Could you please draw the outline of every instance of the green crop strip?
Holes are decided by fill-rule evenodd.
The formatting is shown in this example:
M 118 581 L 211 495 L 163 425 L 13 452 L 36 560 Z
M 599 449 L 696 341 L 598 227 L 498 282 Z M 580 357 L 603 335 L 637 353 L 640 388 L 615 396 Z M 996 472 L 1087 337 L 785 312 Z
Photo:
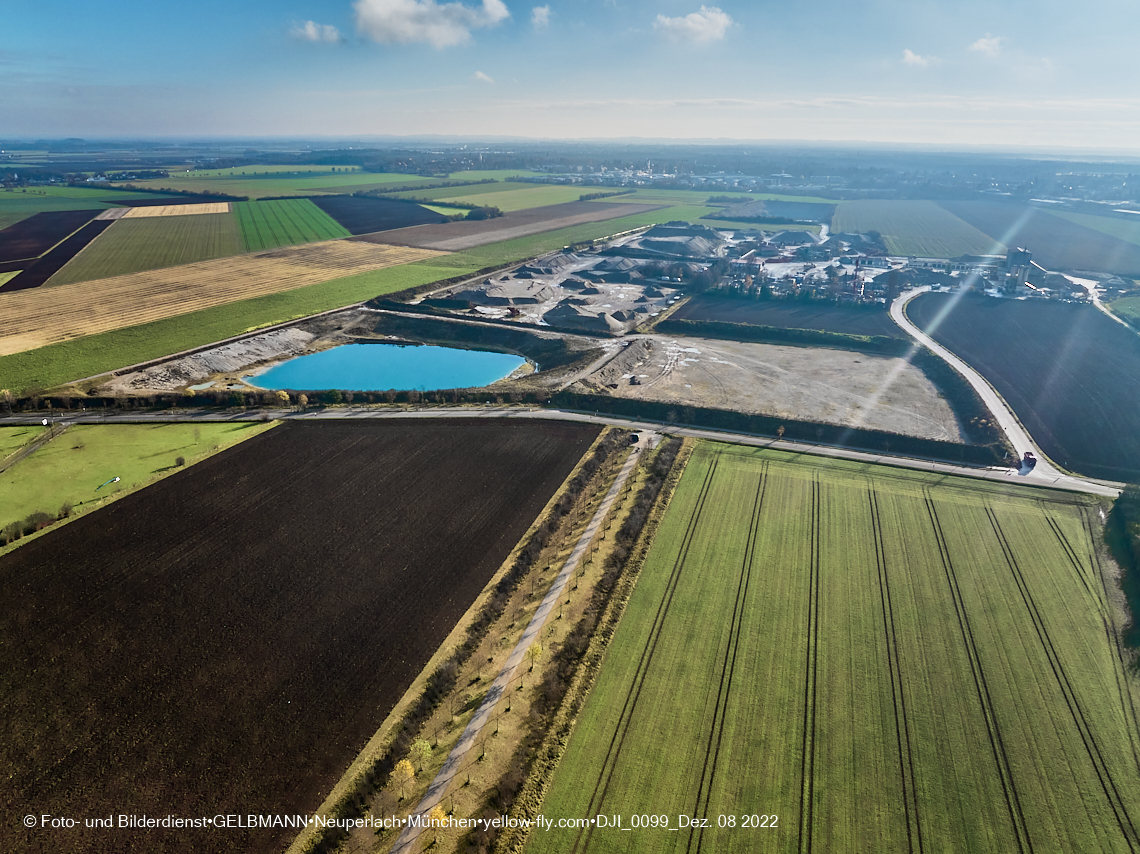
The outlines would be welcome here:
M 288 199 L 253 202 L 239 202 L 234 205 L 246 251 L 255 251 L 351 236 L 348 232 L 308 199 Z
M 1140 737 L 1134 703 L 1135 677 L 1127 672 L 1114 642 L 1118 632 L 1093 540 L 1095 508 L 1082 497 L 844 462 L 806 461 L 788 454 L 701 443 L 686 469 L 542 810 L 548 816 L 599 816 L 668 815 L 671 830 L 638 828 L 633 834 L 596 826 L 532 834 L 527 851 L 741 851 L 1128 851 L 1140 848 Z M 742 816 L 778 816 L 776 829 L 742 827 Z M 707 827 L 678 827 L 677 815 L 710 819 Z

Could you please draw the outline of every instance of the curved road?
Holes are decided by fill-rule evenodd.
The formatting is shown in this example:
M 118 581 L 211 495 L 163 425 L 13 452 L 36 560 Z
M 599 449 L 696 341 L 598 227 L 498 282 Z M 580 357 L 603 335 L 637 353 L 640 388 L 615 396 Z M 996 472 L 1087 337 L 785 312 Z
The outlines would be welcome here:
M 998 394 L 980 374 L 961 359 L 928 336 L 906 317 L 905 308 L 910 301 L 921 294 L 931 290 L 928 285 L 902 293 L 891 305 L 890 313 L 893 320 L 917 341 L 942 358 L 963 376 L 977 392 L 1019 455 L 1031 450 L 1038 459 L 1037 466 L 1023 475 L 1008 469 L 1011 477 L 1018 476 L 1034 484 L 1055 486 L 1077 491 L 1092 491 L 1087 487 L 1104 485 L 1097 482 L 1069 475 L 1059 470 L 1051 463 Z M 1118 488 L 1112 494 L 1119 494 Z

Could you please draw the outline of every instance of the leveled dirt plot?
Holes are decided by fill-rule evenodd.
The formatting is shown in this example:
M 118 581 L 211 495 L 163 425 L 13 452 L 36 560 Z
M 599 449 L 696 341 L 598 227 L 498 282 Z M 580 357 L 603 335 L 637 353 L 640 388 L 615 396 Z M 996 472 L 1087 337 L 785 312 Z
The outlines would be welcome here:
M 38 257 L 97 216 L 98 210 L 42 212 L 23 220 L 0 231 L 0 263 Z
M 954 413 L 927 377 L 918 369 L 899 358 L 836 349 L 799 347 L 660 335 L 639 337 L 630 347 L 570 390 L 605 393 L 620 397 L 722 409 L 879 430 L 953 442 L 963 441 Z
M 339 238 L 348 237 L 350 233 L 306 198 L 257 202 L 244 202 L 236 204 L 236 212 L 242 237 L 248 252 Z
M 1134 852 L 1140 820 L 1136 676 L 1127 675 L 1115 643 L 1120 618 L 1110 603 L 1089 525 L 1097 509 L 1078 498 L 885 468 L 809 461 L 769 451 L 701 444 L 686 470 L 541 811 L 553 817 L 667 815 L 665 828 L 592 827 L 532 833 L 528 852 Z M 709 827 L 678 827 L 678 815 L 709 819 Z
M 229 212 L 202 216 L 164 217 L 120 220 L 82 251 L 51 279 L 49 285 L 53 286 L 163 268 L 240 254 L 245 250 L 235 218 Z
M 866 232 L 874 230 L 882 233 L 889 252 L 899 255 L 946 258 L 956 257 L 965 254 L 1004 254 L 1006 248 L 994 239 L 1002 237 L 977 228 L 975 223 L 964 221 L 931 201 L 893 200 L 842 201 L 837 207 L 831 229 L 836 232 Z
M 53 343 L 178 315 L 370 271 L 438 256 L 436 251 L 342 241 L 329 242 L 202 262 L 162 270 L 140 273 L 2 296 L 0 303 L 0 355 L 19 352 Z M 13 279 L 5 288 L 16 285 L 30 270 Z M 111 222 L 91 223 L 86 228 L 111 226 Z
M 359 235 L 411 226 L 446 222 L 446 217 L 414 203 L 372 198 L 339 195 L 326 197 L 313 197 L 311 201 L 353 235 Z
M 311 814 L 595 438 L 598 428 L 549 422 L 449 422 L 283 425 L 11 553 L 0 561 L 6 592 L 0 624 L 0 670 L 6 674 L 0 745 L 1 804 L 12 815 L 81 809 L 92 815 Z M 279 852 L 296 832 L 287 830 L 28 831 L 9 820 L 0 829 L 0 848 L 8 852 L 51 849 L 78 852 Z
M 1062 467 L 1086 475 L 1114 480 L 1140 481 L 1140 345 L 1140 336 L 1090 306 L 1038 300 L 1016 301 L 926 293 L 908 306 L 907 313 L 913 322 L 981 373 L 1001 394 L 1046 454 Z M 930 327 L 947 306 L 954 306 L 932 332 Z
M 0 287 L 0 292 L 23 291 L 37 288 L 43 284 L 62 268 L 77 254 L 112 224 L 112 220 L 96 220 L 89 222 L 38 259 L 29 264 L 25 264 L 22 272 Z M 6 309 L 10 300 L 18 301 L 20 297 L 5 297 L 3 304 Z
M 141 206 L 133 207 L 122 216 L 126 218 L 140 218 L 193 215 L 229 213 L 231 209 L 230 202 L 215 202 L 211 203 Z
M 1140 275 L 1140 246 L 1035 208 L 1019 204 L 987 202 L 957 201 L 938 203 L 944 208 L 968 223 L 1007 245 L 1028 248 L 1033 254 L 1033 260 L 1050 270 L 1068 271 L 1083 270 L 1128 275 Z
M 455 251 L 544 232 L 584 223 L 603 221 L 658 210 L 660 205 L 609 205 L 592 202 L 571 202 L 509 213 L 499 218 L 480 221 L 464 221 L 390 231 L 376 237 L 377 241 L 398 244 Z M 368 235 L 359 239 L 368 240 Z
M 905 339 L 909 337 L 891 319 L 885 307 L 860 308 L 823 304 L 776 301 L 763 301 L 711 295 L 700 295 L 690 300 L 670 317 L 681 320 L 730 322 L 784 328 L 819 330 L 851 335 L 884 336 Z

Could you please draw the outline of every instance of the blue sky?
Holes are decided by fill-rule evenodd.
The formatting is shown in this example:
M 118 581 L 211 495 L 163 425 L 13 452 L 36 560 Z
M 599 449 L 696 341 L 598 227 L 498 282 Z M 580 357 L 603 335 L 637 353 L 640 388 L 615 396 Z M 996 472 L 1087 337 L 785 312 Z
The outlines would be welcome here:
M 438 134 L 581 138 L 615 137 L 837 140 L 1140 150 L 1140 103 L 1134 47 L 1140 32 L 1140 3 L 1114 0 L 1079 7 L 1071 2 L 902 0 L 705 3 L 682 0 L 551 0 L 547 3 L 483 0 L 444 3 L 433 0 L 203 0 L 191 5 L 136 0 L 0 0 L 0 136 L 338 136 Z

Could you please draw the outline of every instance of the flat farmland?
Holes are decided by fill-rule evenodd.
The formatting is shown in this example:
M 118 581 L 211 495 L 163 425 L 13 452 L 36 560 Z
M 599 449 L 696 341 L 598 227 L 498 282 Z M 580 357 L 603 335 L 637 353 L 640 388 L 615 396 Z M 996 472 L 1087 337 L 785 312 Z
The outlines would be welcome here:
M 338 240 L 208 261 L 80 283 L 0 295 L 0 356 L 222 305 L 438 256 L 433 250 Z M 8 283 L 16 286 L 27 272 Z M 94 222 L 86 228 L 111 222 Z
M 120 200 L 139 199 L 144 194 L 123 192 L 105 188 L 101 190 L 81 188 L 35 188 L 27 193 L 21 190 L 0 190 L 0 227 L 6 227 L 41 212 L 89 210 L 102 210 L 123 204 Z M 151 193 L 144 198 L 155 198 Z
M 425 224 L 437 224 L 447 221 L 445 216 L 414 203 L 367 197 L 338 195 L 311 199 L 313 203 L 351 235 L 360 235 Z
M 885 308 L 854 308 L 836 305 L 743 299 L 704 294 L 689 300 L 670 317 L 678 319 L 700 321 L 716 321 L 786 328 L 820 330 L 852 335 L 883 336 L 904 339 L 908 337 L 891 319 Z
M 598 429 L 577 424 L 450 422 L 284 424 L 21 547 L 0 559 L 6 594 L 0 626 L 0 666 L 5 674 L 0 762 L 6 782 L 0 801 L 11 814 L 65 813 L 79 803 L 92 815 L 311 814 L 480 592 L 592 441 Z M 81 852 L 274 852 L 283 850 L 295 830 L 89 830 L 52 832 L 54 849 Z M 0 830 L 0 847 L 9 852 L 40 851 L 46 837 L 7 821 Z
M 80 252 L 49 281 L 52 286 L 106 278 L 236 255 L 245 251 L 235 216 L 227 212 L 192 216 L 164 216 L 149 218 L 121 218 Z
M 132 207 L 123 214 L 122 218 L 144 218 L 176 216 L 222 214 L 231 212 L 231 206 L 229 202 L 206 202 L 208 203 L 184 204 L 146 205 Z
M 0 263 L 36 258 L 79 229 L 98 214 L 97 210 L 78 211 L 40 212 L 0 231 Z
M 1133 427 L 1140 423 L 1140 336 L 1090 306 L 1038 300 L 1019 301 L 925 293 L 909 304 L 906 312 L 914 323 L 981 373 L 1001 394 L 1042 450 L 1063 468 L 1093 477 L 1132 481 L 1140 480 L 1140 432 Z M 936 319 L 944 309 L 948 313 L 936 326 Z
M 593 202 L 569 202 L 563 204 L 512 212 L 490 220 L 450 222 L 389 231 L 376 236 L 377 241 L 451 251 L 462 250 L 580 225 L 614 219 L 627 218 L 634 223 L 626 228 L 657 221 L 666 221 L 669 217 L 637 219 L 635 223 L 633 215 L 660 211 L 658 207 L 647 205 L 604 205 Z M 616 227 L 611 229 L 591 232 L 591 237 L 598 237 L 624 229 Z M 516 257 L 525 257 L 532 253 L 523 249 Z M 369 236 L 361 236 L 358 240 L 370 240 Z M 555 243 L 550 248 L 566 245 Z
M 497 192 L 480 192 L 466 195 L 463 188 L 456 188 L 456 192 L 446 197 L 436 197 L 436 201 L 453 202 L 464 202 L 477 205 L 497 207 L 504 212 L 511 212 L 577 201 L 584 192 L 588 192 L 577 186 L 524 185 L 526 189 L 516 189 Z
M 1135 851 L 1140 810 L 1136 677 L 1128 673 L 1115 643 L 1116 624 L 1091 534 L 1096 507 L 1078 497 L 849 463 L 811 462 L 787 454 L 706 444 L 697 447 L 672 502 L 540 812 L 549 817 L 620 816 L 625 829 L 636 815 L 667 815 L 668 829 L 620 830 L 594 827 L 533 832 L 526 850 L 535 852 L 602 852 L 1077 851 Z M 678 827 L 678 815 L 710 819 L 708 828 Z
M 438 200 L 461 196 L 466 199 L 470 198 L 474 204 L 479 202 L 473 197 L 483 195 L 506 192 L 531 190 L 542 186 L 521 182 L 498 182 L 486 184 L 479 184 L 466 187 L 440 187 L 421 190 L 403 191 L 391 194 L 391 198 L 422 199 Z M 584 191 L 579 191 L 575 199 Z
M 1140 297 L 1128 297 L 1112 301 L 1108 306 L 1112 312 L 1133 325 L 1140 328 Z
M 340 174 L 322 174 L 306 176 L 254 175 L 241 175 L 239 169 L 239 174 L 214 178 L 194 177 L 195 173 L 145 181 L 132 182 L 140 186 L 157 190 L 163 188 L 200 193 L 222 193 L 234 196 L 245 196 L 253 200 L 271 197 L 325 193 L 343 193 L 344 189 L 365 184 L 431 185 L 439 183 L 438 179 L 428 178 L 413 175 L 379 174 L 356 172 Z
M 1060 211 L 1053 211 L 1052 215 L 1100 232 L 1127 242 L 1140 245 L 1140 216 L 1119 215 L 1115 216 L 1102 216 L 1089 214 Z
M 1033 260 L 1050 270 L 1085 270 L 1126 275 L 1140 275 L 1140 246 L 1130 242 L 1040 209 L 1024 205 L 998 202 L 950 201 L 938 203 L 945 209 L 973 226 L 1007 245 L 1025 247 L 1033 253 Z
M 253 202 L 240 202 L 234 206 L 242 239 L 247 250 L 253 252 L 285 246 L 290 246 L 350 236 L 349 232 L 308 199 L 290 199 Z
M 10 279 L 0 288 L 1 292 L 24 291 L 39 288 L 81 251 L 111 225 L 114 221 L 94 219 L 80 228 L 43 255 L 30 263 L 21 263 L 23 271 Z
M 889 252 L 897 255 L 950 258 L 966 254 L 1004 254 L 1006 250 L 991 234 L 954 215 L 954 209 L 947 210 L 931 201 L 861 200 L 840 202 L 832 221 L 832 231 L 862 233 L 874 230 L 882 233 Z

